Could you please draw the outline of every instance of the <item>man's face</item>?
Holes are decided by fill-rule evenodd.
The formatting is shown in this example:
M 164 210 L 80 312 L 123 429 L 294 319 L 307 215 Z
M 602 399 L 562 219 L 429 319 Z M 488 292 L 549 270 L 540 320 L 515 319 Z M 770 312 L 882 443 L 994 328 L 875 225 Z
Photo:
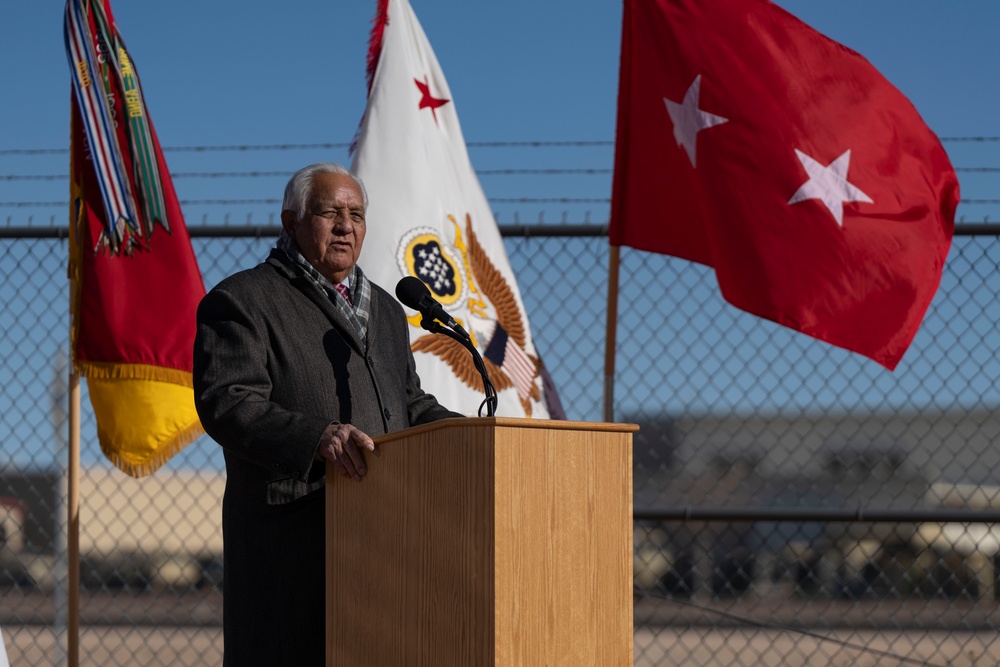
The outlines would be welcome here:
M 286 232 L 296 241 L 302 255 L 323 275 L 335 284 L 340 282 L 350 273 L 360 254 L 366 230 L 364 202 L 362 193 L 355 180 L 345 174 L 329 173 L 319 173 L 314 175 L 312 194 L 307 202 L 303 216 L 298 219 L 293 211 L 282 211 L 282 222 Z

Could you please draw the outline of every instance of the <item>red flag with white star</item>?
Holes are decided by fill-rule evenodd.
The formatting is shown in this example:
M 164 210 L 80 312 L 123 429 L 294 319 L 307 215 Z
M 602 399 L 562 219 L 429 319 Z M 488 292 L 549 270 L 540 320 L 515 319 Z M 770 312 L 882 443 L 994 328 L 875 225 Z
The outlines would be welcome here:
M 870 358 L 893 370 L 909 346 L 937 289 L 951 241 L 959 192 L 957 177 L 940 142 L 907 99 L 859 54 L 824 36 L 767 0 L 625 0 L 610 243 L 676 256 L 714 267 L 723 296 L 734 306 Z

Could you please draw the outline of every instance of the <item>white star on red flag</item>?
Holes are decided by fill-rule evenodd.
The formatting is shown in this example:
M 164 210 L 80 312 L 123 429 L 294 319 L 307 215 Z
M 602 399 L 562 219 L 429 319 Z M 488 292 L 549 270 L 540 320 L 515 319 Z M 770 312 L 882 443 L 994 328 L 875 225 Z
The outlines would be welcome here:
M 699 74 L 685 93 L 682 103 L 676 103 L 664 97 L 664 101 L 674 127 L 673 133 L 678 145 L 683 147 L 686 152 L 693 167 L 696 167 L 696 142 L 698 132 L 727 122 L 727 118 L 706 112 L 698 108 L 700 92 L 701 75 Z
M 809 176 L 809 180 L 800 187 L 788 202 L 789 206 L 810 199 L 819 199 L 833 216 L 839 226 L 843 227 L 843 202 L 857 202 L 874 203 L 872 199 L 847 179 L 851 150 L 847 150 L 826 167 L 803 152 L 795 149 L 796 155 Z

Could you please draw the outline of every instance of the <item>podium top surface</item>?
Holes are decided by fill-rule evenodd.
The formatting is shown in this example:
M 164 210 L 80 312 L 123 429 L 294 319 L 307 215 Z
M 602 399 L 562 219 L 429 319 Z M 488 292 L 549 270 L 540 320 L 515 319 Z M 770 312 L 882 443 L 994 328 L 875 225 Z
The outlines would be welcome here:
M 378 436 L 372 436 L 375 443 L 384 443 L 422 433 L 457 427 L 466 428 L 524 428 L 575 431 L 585 431 L 631 433 L 639 430 L 638 425 L 626 423 L 589 422 L 581 421 L 529 419 L 505 417 L 469 417 L 465 418 L 452 418 L 441 420 Z

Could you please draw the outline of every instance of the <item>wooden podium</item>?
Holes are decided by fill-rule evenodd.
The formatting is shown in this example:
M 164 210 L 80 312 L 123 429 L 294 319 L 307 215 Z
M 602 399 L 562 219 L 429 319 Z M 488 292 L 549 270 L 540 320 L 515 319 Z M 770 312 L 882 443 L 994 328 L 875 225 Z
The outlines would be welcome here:
M 568 665 L 632 666 L 633 656 L 631 435 L 635 425 L 500 418 L 448 419 L 376 438 L 377 455 L 368 455 L 368 474 L 361 483 L 339 476 L 328 463 L 326 495 L 327 533 L 326 612 L 327 664 L 335 666 L 475 666 Z

